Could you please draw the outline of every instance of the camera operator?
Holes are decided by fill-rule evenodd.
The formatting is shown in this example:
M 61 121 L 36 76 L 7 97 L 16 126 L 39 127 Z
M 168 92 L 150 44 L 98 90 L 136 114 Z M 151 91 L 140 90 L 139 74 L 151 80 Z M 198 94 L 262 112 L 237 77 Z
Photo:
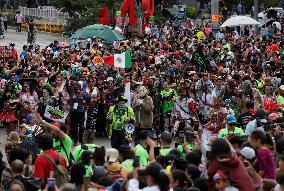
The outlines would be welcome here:
M 197 132 L 195 130 L 194 132 L 189 129 L 190 128 L 185 128 L 184 131 L 180 131 L 178 135 L 178 144 L 177 149 L 181 152 L 183 157 L 184 157 L 189 153 L 196 149 L 198 149 L 201 142 Z

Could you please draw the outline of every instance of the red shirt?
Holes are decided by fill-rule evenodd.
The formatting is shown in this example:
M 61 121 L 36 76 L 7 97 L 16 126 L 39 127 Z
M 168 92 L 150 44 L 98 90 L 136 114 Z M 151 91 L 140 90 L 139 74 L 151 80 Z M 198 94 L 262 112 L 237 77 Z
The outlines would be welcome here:
M 44 181 L 46 184 L 47 178 L 51 177 L 50 176 L 50 172 L 53 171 L 54 171 L 54 166 L 51 161 L 46 158 L 46 157 L 40 155 L 36 158 L 34 168 L 34 177 L 40 178 L 45 180 Z M 47 154 L 53 158 L 54 160 L 58 159 L 59 155 L 58 153 L 52 150 L 46 150 L 48 151 L 44 151 L 43 154 Z M 62 155 L 61 158 L 61 164 L 66 167 L 66 161 Z

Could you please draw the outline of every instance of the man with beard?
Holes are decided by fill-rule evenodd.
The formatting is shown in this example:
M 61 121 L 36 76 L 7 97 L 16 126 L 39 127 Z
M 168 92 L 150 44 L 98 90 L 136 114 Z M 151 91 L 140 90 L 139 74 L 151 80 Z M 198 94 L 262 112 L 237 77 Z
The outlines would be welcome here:
M 56 122 L 52 124 L 47 122 L 41 118 L 39 114 L 38 114 L 34 117 L 36 117 L 36 121 L 40 124 L 44 125 L 50 131 L 53 138 L 53 150 L 55 151 L 64 157 L 67 163 L 67 166 L 70 166 L 72 161 L 73 156 L 71 154 L 71 149 L 73 144 L 71 139 L 64 131 L 64 126 L 62 125 L 58 122 Z

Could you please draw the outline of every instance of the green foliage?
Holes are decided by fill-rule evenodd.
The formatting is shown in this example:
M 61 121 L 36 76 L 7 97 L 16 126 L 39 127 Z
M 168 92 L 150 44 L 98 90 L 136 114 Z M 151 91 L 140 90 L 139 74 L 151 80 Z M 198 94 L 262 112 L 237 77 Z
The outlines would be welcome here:
M 195 18 L 198 13 L 198 9 L 194 7 L 188 7 L 187 9 L 186 7 L 186 12 L 188 17 L 193 18 Z
M 78 17 L 80 14 L 86 12 L 88 8 L 92 7 L 97 4 L 95 0 L 59 0 L 52 0 L 52 4 L 54 7 L 59 9 L 64 12 L 68 13 L 70 17 Z

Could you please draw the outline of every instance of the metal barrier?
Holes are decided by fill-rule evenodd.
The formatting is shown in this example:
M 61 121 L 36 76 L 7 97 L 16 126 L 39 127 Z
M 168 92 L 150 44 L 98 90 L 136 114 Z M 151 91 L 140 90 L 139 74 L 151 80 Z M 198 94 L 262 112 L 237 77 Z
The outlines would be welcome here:
M 44 23 L 49 24 L 64 24 L 67 22 L 68 14 L 62 12 L 54 8 L 45 9 L 37 8 L 31 8 L 23 7 L 19 6 L 18 9 L 24 16 L 35 17 L 36 17 L 43 20 Z

